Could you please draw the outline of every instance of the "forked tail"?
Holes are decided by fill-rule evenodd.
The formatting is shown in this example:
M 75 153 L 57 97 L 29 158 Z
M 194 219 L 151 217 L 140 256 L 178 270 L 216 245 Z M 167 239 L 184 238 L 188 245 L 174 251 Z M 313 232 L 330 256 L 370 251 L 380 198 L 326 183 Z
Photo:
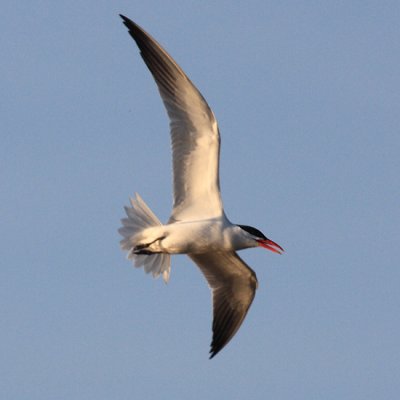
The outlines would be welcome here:
M 143 231 L 148 228 L 162 225 L 161 223 L 139 195 L 136 192 L 135 199 L 130 199 L 132 207 L 124 207 L 128 217 L 121 220 L 123 226 L 118 231 L 123 237 L 120 243 L 122 249 L 128 251 L 127 258 L 133 261 L 134 267 L 139 267 L 143 266 L 146 273 L 152 273 L 153 277 L 157 277 L 162 274 L 164 281 L 168 283 L 170 271 L 170 255 L 165 253 L 152 253 L 138 250 L 138 241 Z

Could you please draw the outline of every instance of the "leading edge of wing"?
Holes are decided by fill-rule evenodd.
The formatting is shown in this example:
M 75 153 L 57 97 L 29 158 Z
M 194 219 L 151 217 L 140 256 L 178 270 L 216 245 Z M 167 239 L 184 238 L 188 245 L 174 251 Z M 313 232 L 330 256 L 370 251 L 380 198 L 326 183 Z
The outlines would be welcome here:
M 244 263 L 244 261 L 233 251 L 231 252 L 216 252 L 204 254 L 189 254 L 189 256 L 198 266 L 207 280 L 212 291 L 213 305 L 213 319 L 212 328 L 213 334 L 210 351 L 210 360 L 228 344 L 240 327 L 245 318 L 255 296 L 255 292 L 257 287 L 257 279 L 254 271 Z

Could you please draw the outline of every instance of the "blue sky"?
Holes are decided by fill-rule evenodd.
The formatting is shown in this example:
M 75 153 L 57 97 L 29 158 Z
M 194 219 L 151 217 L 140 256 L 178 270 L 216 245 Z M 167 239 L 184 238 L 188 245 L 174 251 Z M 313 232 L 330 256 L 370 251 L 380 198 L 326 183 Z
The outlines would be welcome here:
M 398 1 L 272 2 L 117 1 L 15 2 L 2 2 L 0 81 L 1 100 L 0 193 L 0 313 L 2 324 L 0 332 L 0 397 L 6 399 L 221 399 L 395 399 L 400 391 L 399 351 L 400 169 L 400 27 L 400 6 Z M 162 221 L 168 218 L 171 206 L 171 176 L 168 123 L 157 89 L 117 13 L 128 15 L 162 43 L 202 92 L 217 116 L 222 136 L 221 183 L 226 212 L 233 222 L 256 226 L 287 250 L 283 257 L 256 248 L 240 254 L 257 273 L 260 286 L 245 323 L 231 343 L 212 361 L 207 360 L 211 333 L 210 290 L 196 267 L 184 256 L 174 257 L 168 286 L 133 268 L 120 250 L 117 229 L 129 196 L 137 190 Z

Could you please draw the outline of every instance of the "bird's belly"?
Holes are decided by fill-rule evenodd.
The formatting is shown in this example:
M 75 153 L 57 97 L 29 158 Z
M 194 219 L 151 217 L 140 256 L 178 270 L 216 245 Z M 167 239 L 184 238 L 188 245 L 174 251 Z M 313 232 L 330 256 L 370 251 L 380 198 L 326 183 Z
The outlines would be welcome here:
M 212 251 L 226 249 L 227 246 L 230 247 L 228 241 L 226 240 L 222 223 L 194 222 L 183 222 L 171 224 L 165 227 L 168 228 L 166 237 L 160 242 L 160 247 L 166 252 L 173 254 L 180 254 L 193 253 L 191 254 L 206 253 Z

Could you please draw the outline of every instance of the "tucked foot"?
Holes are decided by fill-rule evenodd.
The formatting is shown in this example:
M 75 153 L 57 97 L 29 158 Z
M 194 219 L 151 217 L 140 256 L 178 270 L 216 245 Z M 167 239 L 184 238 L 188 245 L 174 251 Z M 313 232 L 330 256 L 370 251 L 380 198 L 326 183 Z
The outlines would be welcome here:
M 151 251 L 149 248 L 151 245 L 157 241 L 162 240 L 166 237 L 164 236 L 154 240 L 153 242 L 149 243 L 140 244 L 134 247 L 132 251 L 133 254 L 140 254 L 149 255 L 158 253 L 160 252 L 155 251 Z
M 150 255 L 155 254 L 155 253 L 149 250 L 144 250 L 146 249 L 140 250 L 135 250 L 135 248 L 132 252 L 132 254 L 139 255 Z

